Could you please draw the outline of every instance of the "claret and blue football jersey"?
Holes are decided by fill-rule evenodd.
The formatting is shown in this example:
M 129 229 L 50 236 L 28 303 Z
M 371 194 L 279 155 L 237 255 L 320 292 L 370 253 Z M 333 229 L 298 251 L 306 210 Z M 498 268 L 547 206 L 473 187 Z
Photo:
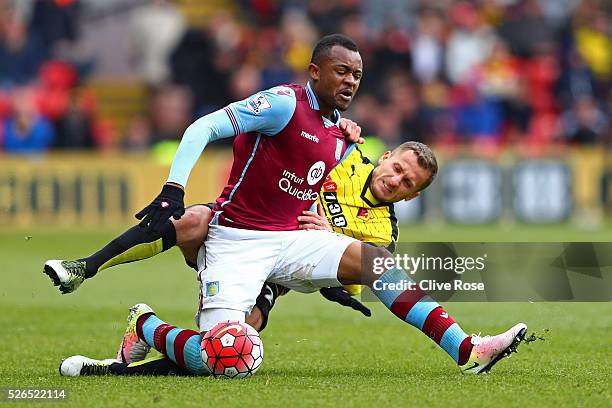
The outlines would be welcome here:
M 216 203 L 212 223 L 236 228 L 260 230 L 298 230 L 297 217 L 318 199 L 322 185 L 330 171 L 340 161 L 347 149 L 345 137 L 338 127 L 340 116 L 335 110 L 333 123 L 320 115 L 317 99 L 309 85 L 303 86 L 294 84 L 272 88 L 258 93 L 242 101 L 232 103 L 225 108 L 198 120 L 188 128 L 173 163 L 168 181 L 185 185 L 190 170 L 207 142 L 226 137 L 237 136 L 233 144 L 234 160 L 228 181 Z

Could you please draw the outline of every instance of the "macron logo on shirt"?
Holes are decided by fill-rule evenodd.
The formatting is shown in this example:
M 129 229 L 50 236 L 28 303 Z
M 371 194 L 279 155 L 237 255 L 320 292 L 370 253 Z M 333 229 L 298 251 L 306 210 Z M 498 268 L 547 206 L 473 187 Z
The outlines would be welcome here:
M 316 136 L 308 133 L 304 131 L 302 131 L 301 134 L 301 136 L 307 139 L 316 143 L 319 143 L 319 138 Z

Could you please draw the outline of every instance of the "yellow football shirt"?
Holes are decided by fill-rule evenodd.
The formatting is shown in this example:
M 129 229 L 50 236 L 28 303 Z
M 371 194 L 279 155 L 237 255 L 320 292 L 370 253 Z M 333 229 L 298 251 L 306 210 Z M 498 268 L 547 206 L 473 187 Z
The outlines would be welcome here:
M 337 165 L 329 175 L 324 183 L 318 200 L 324 210 L 330 224 L 334 231 L 362 241 L 385 247 L 393 253 L 398 236 L 397 221 L 395 217 L 393 204 L 376 200 L 372 194 L 369 187 L 375 165 L 366 158 L 356 146 L 344 160 Z

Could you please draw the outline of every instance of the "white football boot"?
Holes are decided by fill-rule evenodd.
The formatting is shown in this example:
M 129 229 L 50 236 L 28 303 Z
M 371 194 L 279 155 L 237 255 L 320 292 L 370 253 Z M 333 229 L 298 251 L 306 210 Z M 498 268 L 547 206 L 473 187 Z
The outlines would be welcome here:
M 84 262 L 74 260 L 70 261 L 60 260 L 47 260 L 44 265 L 43 272 L 52 280 L 54 285 L 59 287 L 60 293 L 65 294 L 70 293 L 76 290 L 85 280 L 86 267 Z
M 102 375 L 108 375 L 110 365 L 114 363 L 118 363 L 118 361 L 114 359 L 96 360 L 80 355 L 76 355 L 63 360 L 59 368 L 59 372 L 63 376 L 75 377 L 79 376 Z
M 460 367 L 464 373 L 476 374 L 489 372 L 492 367 L 500 360 L 504 357 L 509 357 L 513 352 L 517 352 L 517 348 L 520 342 L 524 340 L 527 329 L 527 326 L 523 323 L 519 323 L 503 333 L 495 336 L 485 336 L 473 335 L 471 340 L 473 347 L 468 362 Z

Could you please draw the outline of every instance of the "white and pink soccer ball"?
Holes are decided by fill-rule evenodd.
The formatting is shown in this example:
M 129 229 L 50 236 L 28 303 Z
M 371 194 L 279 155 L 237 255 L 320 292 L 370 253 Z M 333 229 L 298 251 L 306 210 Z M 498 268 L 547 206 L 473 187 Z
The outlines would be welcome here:
M 263 360 L 263 344 L 257 331 L 248 324 L 234 321 L 225 321 L 217 324 L 208 331 L 204 336 L 201 343 L 201 354 L 203 362 L 209 369 L 212 375 L 216 377 L 237 378 L 244 378 L 252 376 L 259 368 Z

